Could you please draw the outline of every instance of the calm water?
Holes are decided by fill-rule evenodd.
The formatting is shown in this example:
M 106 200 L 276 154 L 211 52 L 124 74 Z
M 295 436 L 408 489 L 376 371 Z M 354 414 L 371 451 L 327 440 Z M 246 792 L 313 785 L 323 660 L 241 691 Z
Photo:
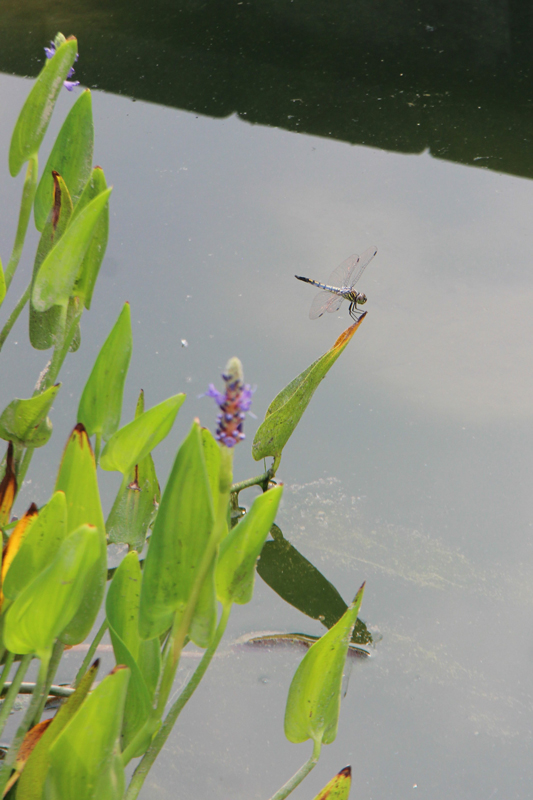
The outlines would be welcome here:
M 96 159 L 113 185 L 110 243 L 90 311 L 84 315 L 81 351 L 69 358 L 62 373 L 63 386 L 53 411 L 55 431 L 51 443 L 35 457 L 17 509 L 48 498 L 63 444 L 75 420 L 76 403 L 97 352 L 126 298 L 132 304 L 134 351 L 125 400 L 125 421 L 131 417 L 140 387 L 149 406 L 180 390 L 189 394 L 174 430 L 155 453 L 159 477 L 164 482 L 178 443 L 194 415 L 213 428 L 216 408 L 207 398 L 197 399 L 234 353 L 244 362 L 247 381 L 258 386 L 245 442 L 235 459 L 237 480 L 260 472 L 249 453 L 253 434 L 274 394 L 331 345 L 350 322 L 346 310 L 312 322 L 307 317 L 314 290 L 294 280 L 294 273 L 325 280 L 337 263 L 375 244 L 379 252 L 357 287 L 368 295 L 367 318 L 318 391 L 283 456 L 278 476 L 287 485 L 279 523 L 286 537 L 350 600 L 363 579 L 368 581 L 362 615 L 378 640 L 371 660 L 353 665 L 338 737 L 294 798 L 309 798 L 348 762 L 354 769 L 352 796 L 367 800 L 528 798 L 532 779 L 533 663 L 532 360 L 533 313 L 533 182 L 525 144 L 513 151 L 495 122 L 486 141 L 459 131 L 453 143 L 470 141 L 470 153 L 437 159 L 432 143 L 451 110 L 474 105 L 428 96 L 433 112 L 421 116 L 428 138 L 386 148 L 293 130 L 299 120 L 309 128 L 310 110 L 282 128 L 282 121 L 254 124 L 222 107 L 218 118 L 176 107 L 177 74 L 166 105 L 164 80 L 151 93 L 155 104 L 95 89 Z M 321 632 L 320 626 L 286 605 L 259 578 L 253 603 L 235 610 L 221 652 L 144 788 L 144 798 L 268 798 L 309 755 L 310 747 L 286 743 L 282 724 L 287 688 L 302 651 L 238 649 L 230 644 L 243 633 L 261 630 Z M 0 75 L 1 256 L 6 263 L 15 228 L 20 182 L 8 178 L 6 154 L 13 123 L 30 85 L 26 79 Z M 25 318 L 20 320 L 3 350 L 0 408 L 15 396 L 28 397 L 47 356 L 28 347 Z M 26 285 L 33 258 L 28 246 L 7 307 Z M 390 128 L 419 101 L 396 94 Z M 528 127 L 529 104 L 513 105 L 513 126 Z M 108 507 L 119 481 L 105 473 L 101 486 Z M 383 86 L 376 84 L 365 103 L 378 109 Z M 74 98 L 63 93 L 53 131 Z M 485 169 L 489 159 L 501 159 L 503 172 Z M 184 681 L 196 662 L 186 659 L 180 679 Z

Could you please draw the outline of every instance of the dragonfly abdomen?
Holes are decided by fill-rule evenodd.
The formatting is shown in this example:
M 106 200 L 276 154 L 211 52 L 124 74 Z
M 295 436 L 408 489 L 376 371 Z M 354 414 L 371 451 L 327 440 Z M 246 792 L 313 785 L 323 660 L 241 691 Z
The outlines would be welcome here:
M 342 290 L 337 287 L 330 286 L 309 278 L 295 275 L 296 278 L 304 282 L 306 282 L 319 288 L 335 294 L 344 296 L 348 297 L 349 290 Z

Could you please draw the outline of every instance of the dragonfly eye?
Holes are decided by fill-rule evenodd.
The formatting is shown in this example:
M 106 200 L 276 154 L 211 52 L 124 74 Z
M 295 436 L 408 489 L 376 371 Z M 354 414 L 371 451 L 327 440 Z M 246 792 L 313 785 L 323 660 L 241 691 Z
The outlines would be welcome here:
M 367 302 L 367 298 L 365 294 L 359 294 L 359 297 L 357 301 L 359 305 L 360 303 L 361 305 Z

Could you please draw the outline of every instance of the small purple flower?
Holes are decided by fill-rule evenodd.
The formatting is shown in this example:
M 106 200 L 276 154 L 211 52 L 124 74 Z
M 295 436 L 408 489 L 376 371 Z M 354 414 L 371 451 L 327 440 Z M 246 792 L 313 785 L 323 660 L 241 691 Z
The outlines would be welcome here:
M 214 385 L 210 383 L 208 391 L 204 395 L 214 398 L 221 411 L 217 418 L 217 424 L 216 439 L 227 447 L 232 448 L 240 441 L 244 439 L 243 424 L 246 414 L 250 410 L 252 402 L 252 388 L 243 382 L 243 372 L 242 365 L 239 359 L 233 357 L 226 366 L 225 372 L 222 376 L 226 384 L 226 393 L 219 392 Z
M 50 42 L 50 47 L 46 47 L 44 48 L 47 59 L 50 59 L 55 55 L 57 47 L 67 40 L 59 33 L 55 40 Z M 75 71 L 73 67 L 71 67 L 67 75 L 67 80 L 64 81 L 64 86 L 68 91 L 72 91 L 75 87 L 79 85 L 80 81 L 72 81 L 68 80 L 73 76 Z M 76 54 L 75 62 L 78 60 L 78 54 Z

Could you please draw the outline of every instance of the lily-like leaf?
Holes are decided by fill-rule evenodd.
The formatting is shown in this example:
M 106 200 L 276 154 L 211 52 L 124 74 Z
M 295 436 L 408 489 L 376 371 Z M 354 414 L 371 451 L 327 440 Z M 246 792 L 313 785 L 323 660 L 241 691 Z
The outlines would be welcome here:
M 114 433 L 105 446 L 100 459 L 101 468 L 107 470 L 116 470 L 127 476 L 133 469 L 135 465 L 153 450 L 167 435 L 171 429 L 178 411 L 185 399 L 185 395 L 181 393 L 171 397 L 140 415 L 131 422 Z
M 4 528 L 9 522 L 11 510 L 17 491 L 17 483 L 14 468 L 14 449 L 13 442 L 9 442 L 5 462 L 5 468 L 4 475 L 0 483 L 0 529 Z
M 9 157 L 9 164 L 10 174 L 14 177 L 18 174 L 24 163 L 33 155 L 37 153 L 46 132 L 59 93 L 70 69 L 73 65 L 77 54 L 77 39 L 71 37 L 58 47 L 53 57 L 47 60 L 26 100 L 19 116 L 12 135 Z
M 336 737 L 340 707 L 342 678 L 347 651 L 362 600 L 364 588 L 364 583 L 341 619 L 310 648 L 297 669 L 290 686 L 285 715 L 285 733 L 289 741 L 297 743 L 312 739 L 315 744 L 328 744 L 334 741 Z
M 56 384 L 45 391 L 29 399 L 15 399 L 6 407 L 0 416 L 0 438 L 6 439 L 24 447 L 39 447 L 46 444 L 52 433 L 52 424 L 47 415 L 62 384 Z
M 88 694 L 96 675 L 98 668 L 98 660 L 90 667 L 81 680 L 76 690 L 60 708 L 53 719 L 46 721 L 51 723 L 37 743 L 28 759 L 17 788 L 17 795 L 20 800 L 42 800 L 43 787 L 50 764 L 49 755 L 49 749 L 57 737 L 79 709 Z
M 87 88 L 79 96 L 66 118 L 53 146 L 38 186 L 34 202 L 35 224 L 38 230 L 42 231 L 52 207 L 54 190 L 52 172 L 55 171 L 61 175 L 69 188 L 74 205 L 77 202 L 90 176 L 93 158 L 94 132 L 91 93 Z
M 130 308 L 129 303 L 126 302 L 114 326 L 102 347 L 83 391 L 78 409 L 78 422 L 83 423 L 89 436 L 96 434 L 107 441 L 118 428 L 121 416 L 124 386 L 132 350 L 132 338 Z
M 79 275 L 83 260 L 90 245 L 97 222 L 104 210 L 112 190 L 108 189 L 100 194 L 87 204 L 83 210 L 73 219 L 59 241 L 48 254 L 41 265 L 33 286 L 32 297 L 32 303 L 36 310 L 43 312 L 55 305 L 66 306 L 73 292 L 75 282 Z
M 28 510 L 20 520 L 18 521 L 9 538 L 2 557 L 1 578 L 2 589 L 0 591 L 0 609 L 4 604 L 4 597 L 5 593 L 3 588 L 7 573 L 33 523 L 36 521 L 38 512 L 36 504 L 32 503 Z
M 83 425 L 77 424 L 66 446 L 56 483 L 55 490 L 65 492 L 67 507 L 68 533 L 82 524 L 94 525 L 98 533 L 99 551 L 98 558 L 85 578 L 84 595 L 78 611 L 69 624 L 61 633 L 61 640 L 66 644 L 75 644 L 81 642 L 89 634 L 103 599 L 107 578 L 107 555 L 104 523 L 98 487 L 94 457 L 89 440 Z
M 119 754 L 119 738 L 122 725 L 123 712 L 130 672 L 126 667 L 116 667 L 94 690 L 56 739 L 49 750 L 50 767 L 45 786 L 44 797 L 48 800 L 65 800 L 72 797 L 78 800 L 121 800 L 125 784 L 124 773 Z
M 199 425 L 195 422 L 179 450 L 161 500 L 144 565 L 141 595 L 139 629 L 141 637 L 148 639 L 158 636 L 171 626 L 176 611 L 185 611 L 214 522 L 213 504 L 202 447 Z
M 45 506 L 40 509 L 31 525 L 27 529 L 18 547 L 14 553 L 2 582 L 2 591 L 7 599 L 14 600 L 25 587 L 29 583 L 52 562 L 67 534 L 67 514 L 66 499 L 63 492 L 55 492 Z M 18 523 L 9 538 L 8 547 L 18 527 Z M 6 564 L 5 556 L 2 567 L 3 572 Z
M 69 224 L 73 211 L 73 204 L 67 185 L 60 174 L 54 172 L 52 177 L 54 186 L 53 207 L 44 227 L 37 250 L 34 263 L 32 277 L 32 292 L 41 265 L 48 254 L 61 238 Z M 59 343 L 63 334 L 64 316 L 62 309 L 59 305 L 55 305 L 43 312 L 37 311 L 30 301 L 29 321 L 30 337 L 31 344 L 35 349 L 46 350 Z
M 221 543 L 216 572 L 216 586 L 218 599 L 225 605 L 235 602 L 241 604 L 249 603 L 253 594 L 255 571 L 255 566 L 266 538 L 275 519 L 283 489 L 283 486 L 276 486 L 256 498 L 249 511 L 228 534 Z
M 257 431 L 252 447 L 252 455 L 256 461 L 269 456 L 279 459 L 285 445 L 292 434 L 319 384 L 340 355 L 344 350 L 365 317 L 365 312 L 360 319 L 340 335 L 331 349 L 313 363 L 281 391 L 272 402 L 266 412 L 265 419 Z
M 131 674 L 125 707 L 121 743 L 123 751 L 141 728 L 146 725 L 150 717 L 153 697 L 160 671 L 160 646 L 158 638 L 145 641 L 140 638 L 138 628 L 140 595 L 142 576 L 137 553 L 133 550 L 122 561 L 114 575 L 106 599 L 106 614 L 117 664 L 124 664 L 130 668 Z M 139 756 L 144 752 L 153 732 L 147 727 L 146 742 L 140 743 Z
M 351 786 L 351 767 L 349 766 L 341 770 L 316 796 L 313 800 L 348 800 Z
M 109 229 L 109 203 L 107 203 L 97 220 L 89 247 L 84 257 L 79 274 L 74 287 L 74 294 L 83 299 L 86 309 L 90 308 L 94 288 L 105 253 L 107 245 Z M 107 185 L 103 170 L 98 166 L 93 169 L 92 173 L 76 206 L 74 216 L 80 213 L 89 202 L 107 189 Z
M 95 526 L 83 525 L 65 539 L 52 563 L 21 592 L 6 612 L 3 636 L 6 647 L 13 653 L 27 654 L 35 652 L 41 659 L 48 660 L 55 640 L 68 625 L 77 613 L 85 593 L 85 583 L 98 560 L 100 552 L 99 534 Z
M 347 609 L 347 605 L 332 583 L 285 538 L 277 525 L 273 525 L 271 529 L 273 540 L 265 542 L 257 566 L 257 573 L 282 599 L 311 618 L 319 620 L 328 630 L 340 619 Z M 352 642 L 358 644 L 372 644 L 372 636 L 365 623 L 358 618 L 352 636 Z

